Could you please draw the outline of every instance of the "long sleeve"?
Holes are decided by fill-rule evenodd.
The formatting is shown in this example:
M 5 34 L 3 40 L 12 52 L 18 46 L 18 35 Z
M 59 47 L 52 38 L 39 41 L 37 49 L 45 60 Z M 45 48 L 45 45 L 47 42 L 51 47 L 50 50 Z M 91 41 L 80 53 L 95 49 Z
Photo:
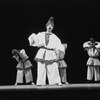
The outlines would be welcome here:
M 97 42 L 96 41 L 97 45 L 95 45 L 96 50 L 99 52 L 100 52 L 100 42 Z
M 89 42 L 90 41 L 86 42 L 83 44 L 83 48 L 87 48 L 91 46 L 88 44 Z
M 30 46 L 37 46 L 38 47 L 43 46 L 44 33 L 45 32 L 40 32 L 36 35 L 34 32 L 33 34 L 29 36 L 28 41 L 29 39 Z
M 34 34 L 33 32 L 28 38 L 28 39 L 30 46 L 36 46 L 36 40 L 37 42 L 36 36 L 35 32 Z
M 37 47 L 39 47 L 44 46 L 45 34 L 45 32 L 39 32 L 36 37 L 37 41 L 36 42 Z
M 62 45 L 64 46 L 64 50 L 65 52 L 68 46 L 67 43 L 63 43 Z
M 64 59 L 65 53 L 65 51 L 67 47 L 67 42 L 66 44 L 62 44 L 62 45 L 64 48 L 64 52 L 59 50 L 59 59 Z
M 100 42 L 97 42 L 97 45 L 95 47 L 100 49 Z
M 63 52 L 65 51 L 64 46 L 62 44 L 60 39 L 56 36 L 56 42 L 55 49 L 57 49 Z
M 64 52 L 65 52 L 64 46 L 62 45 L 60 39 L 55 35 L 53 35 L 53 37 L 52 44 L 54 45 L 52 45 L 57 56 L 59 59 L 59 51 Z

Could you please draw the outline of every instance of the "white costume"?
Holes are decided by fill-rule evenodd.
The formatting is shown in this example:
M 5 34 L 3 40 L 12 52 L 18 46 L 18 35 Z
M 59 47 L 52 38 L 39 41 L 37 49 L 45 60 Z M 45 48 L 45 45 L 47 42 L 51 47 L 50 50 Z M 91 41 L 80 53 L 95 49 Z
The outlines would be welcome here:
M 65 84 L 66 82 L 67 84 L 67 75 L 66 71 L 67 65 L 65 61 L 64 60 L 65 52 L 67 47 L 67 43 L 65 43 L 61 45 L 65 46 L 64 47 L 64 52 L 63 52 L 59 50 L 59 63 L 58 61 L 59 67 L 59 71 L 61 79 L 61 82 Z
M 29 58 L 26 53 L 24 49 L 20 50 L 20 51 L 13 49 L 13 51 L 12 51 L 14 56 L 13 56 L 18 62 L 17 67 L 16 65 L 17 69 L 17 73 L 16 80 L 16 84 L 14 85 L 17 85 L 17 83 L 23 83 L 23 78 L 25 74 L 25 76 L 26 83 L 32 82 L 33 82 L 33 78 L 31 68 L 33 67 L 29 59 Z M 33 84 L 34 83 L 32 83 L 32 84 Z
M 100 62 L 98 58 L 97 57 L 99 56 L 100 52 L 100 43 L 98 42 L 94 42 L 96 43 L 94 48 L 90 46 L 89 42 L 90 44 L 90 41 L 86 42 L 83 44 L 84 49 L 85 47 L 89 56 L 89 58 L 87 62 L 88 69 L 87 72 L 87 80 L 92 80 L 94 75 L 95 82 L 96 81 L 99 81 L 100 79 L 100 67 L 99 69 L 100 65 Z
M 46 74 L 47 72 L 47 76 L 48 78 L 49 84 L 59 84 L 61 82 L 58 69 L 58 62 L 57 64 L 59 54 L 58 50 L 60 50 L 64 52 L 64 48 L 61 44 L 61 42 L 59 38 L 54 34 L 52 33 L 47 35 L 46 32 L 41 32 L 37 34 L 37 35 L 33 33 L 33 34 L 29 36 L 28 41 L 29 39 L 30 46 L 35 46 L 40 47 L 40 48 L 36 55 L 35 59 L 38 63 L 37 81 L 37 85 L 45 85 L 46 83 L 45 84 L 46 80 Z M 49 40 L 46 40 L 46 36 L 49 37 Z

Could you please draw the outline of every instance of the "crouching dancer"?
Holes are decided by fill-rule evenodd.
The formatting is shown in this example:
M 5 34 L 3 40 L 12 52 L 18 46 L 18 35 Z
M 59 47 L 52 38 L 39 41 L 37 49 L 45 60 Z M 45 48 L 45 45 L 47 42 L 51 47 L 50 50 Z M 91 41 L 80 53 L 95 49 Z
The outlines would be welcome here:
M 14 58 L 16 59 L 18 63 L 17 66 L 17 74 L 16 81 L 15 85 L 20 84 L 24 83 L 23 82 L 23 78 L 25 74 L 25 78 L 27 85 L 29 83 L 34 85 L 33 81 L 32 72 L 31 71 L 32 65 L 29 59 L 29 58 L 26 53 L 24 49 L 20 50 L 13 49 L 12 51 L 13 57 Z

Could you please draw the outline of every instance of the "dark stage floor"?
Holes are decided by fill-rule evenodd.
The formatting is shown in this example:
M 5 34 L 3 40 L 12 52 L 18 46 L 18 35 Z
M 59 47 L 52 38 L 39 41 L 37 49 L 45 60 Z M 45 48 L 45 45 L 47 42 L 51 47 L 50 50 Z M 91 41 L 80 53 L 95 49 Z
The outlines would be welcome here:
M 71 84 L 60 86 L 55 85 L 51 86 L 48 85 L 44 86 L 28 85 L 20 85 L 14 86 L 16 85 L 10 85 L 0 86 L 0 100 L 4 100 L 4 99 L 8 100 L 9 97 L 9 100 L 26 100 L 24 99 L 29 100 L 59 100 L 57 99 L 64 100 L 62 99 L 67 100 L 88 100 L 88 99 L 90 100 L 90 98 L 94 100 L 100 100 L 100 84 L 94 83 L 96 84 L 92 83 L 88 84 L 83 83 L 81 84 Z

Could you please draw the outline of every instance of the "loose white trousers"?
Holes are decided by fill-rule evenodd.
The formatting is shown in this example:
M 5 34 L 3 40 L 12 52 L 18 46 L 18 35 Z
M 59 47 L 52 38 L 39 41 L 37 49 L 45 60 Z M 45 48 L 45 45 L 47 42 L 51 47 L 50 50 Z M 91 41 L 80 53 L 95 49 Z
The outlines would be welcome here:
M 92 80 L 93 78 L 93 76 L 95 81 L 100 81 L 100 70 L 99 66 L 88 66 L 87 73 L 87 80 Z
M 26 70 L 23 74 L 23 70 L 17 70 L 16 82 L 19 83 L 23 83 L 23 77 L 25 74 L 25 79 L 26 83 L 32 82 L 33 80 L 32 73 L 31 69 Z
M 44 63 L 38 62 L 38 66 L 36 67 L 38 67 L 37 72 L 37 85 L 45 85 L 46 83 L 46 75 L 47 73 L 47 77 L 50 85 L 57 84 L 57 83 L 61 83 L 60 76 L 59 75 L 58 64 L 59 63 L 55 62 L 52 64 L 47 65 Z

